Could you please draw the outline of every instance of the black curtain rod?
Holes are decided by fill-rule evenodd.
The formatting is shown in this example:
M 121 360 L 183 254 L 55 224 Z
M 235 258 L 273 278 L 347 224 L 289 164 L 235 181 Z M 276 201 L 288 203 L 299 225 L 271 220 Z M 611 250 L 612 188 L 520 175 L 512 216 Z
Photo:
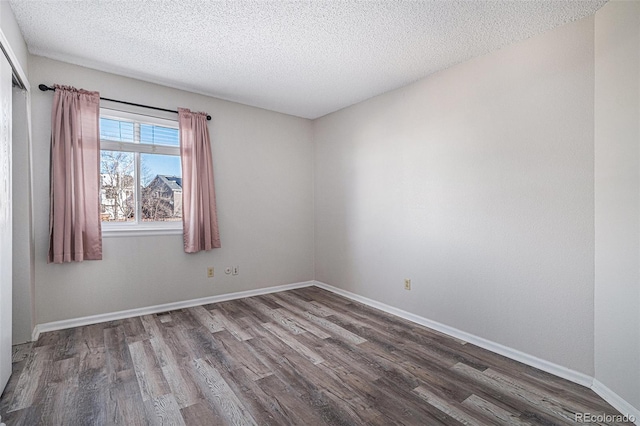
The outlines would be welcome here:
M 108 98 L 100 97 L 101 100 L 109 101 L 128 105 L 146 108 L 156 110 L 174 113 L 178 114 L 178 111 L 146 105 L 134 103 L 118 100 Z M 49 87 L 44 84 L 41 84 L 38 86 L 41 91 L 55 91 L 55 87 Z M 211 116 L 207 114 L 207 120 L 211 120 Z

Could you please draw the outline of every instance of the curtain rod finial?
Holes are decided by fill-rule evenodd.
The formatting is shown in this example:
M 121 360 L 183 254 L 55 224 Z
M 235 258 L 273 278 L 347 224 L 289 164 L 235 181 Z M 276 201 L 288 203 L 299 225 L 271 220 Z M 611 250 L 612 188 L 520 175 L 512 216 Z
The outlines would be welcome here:
M 51 90 L 55 91 L 55 89 L 49 87 L 44 84 L 39 84 L 39 86 L 38 86 L 41 91 L 47 91 Z

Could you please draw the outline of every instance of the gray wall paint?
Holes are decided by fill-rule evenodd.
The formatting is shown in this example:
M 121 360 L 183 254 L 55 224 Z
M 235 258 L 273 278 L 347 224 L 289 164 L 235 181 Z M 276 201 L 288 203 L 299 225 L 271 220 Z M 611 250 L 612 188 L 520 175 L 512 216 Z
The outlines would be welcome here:
M 181 235 L 119 238 L 104 238 L 104 260 L 60 265 L 47 264 L 48 237 L 49 147 L 52 94 L 36 91 L 32 95 L 34 160 L 34 183 L 36 262 L 36 307 L 38 323 L 67 319 L 271 286 L 313 280 L 313 216 L 311 123 L 307 120 L 203 96 L 35 56 L 31 56 L 29 66 L 31 84 L 64 84 L 100 91 L 103 96 L 168 108 L 182 106 L 207 112 L 213 117 L 210 126 L 222 248 L 191 255 L 183 253 Z M 240 276 L 224 275 L 223 268 L 231 265 L 240 265 Z M 206 266 L 216 267 L 214 280 L 206 277 Z
M 640 2 L 613 1 L 604 6 L 596 15 L 595 30 L 595 377 L 640 410 L 640 109 Z
M 12 129 L 13 133 L 12 160 L 13 222 L 13 239 L 12 243 L 13 255 L 13 320 L 12 324 L 13 328 L 12 339 L 14 344 L 30 341 L 32 336 L 34 307 L 34 266 L 32 253 L 33 237 L 31 230 L 32 213 L 31 196 L 30 166 L 27 119 L 27 93 L 14 87 L 12 96 L 13 106 L 13 118 Z
M 8 1 L 0 1 L 0 28 L 10 44 L 11 48 L 24 72 L 28 74 L 28 52 L 27 47 L 12 10 Z
M 380 96 L 314 121 L 315 163 L 315 275 L 318 280 L 391 305 L 589 375 L 593 374 L 593 282 L 594 278 L 593 183 L 593 16 L 456 66 L 401 89 Z M 413 290 L 403 290 L 403 278 L 413 279 Z

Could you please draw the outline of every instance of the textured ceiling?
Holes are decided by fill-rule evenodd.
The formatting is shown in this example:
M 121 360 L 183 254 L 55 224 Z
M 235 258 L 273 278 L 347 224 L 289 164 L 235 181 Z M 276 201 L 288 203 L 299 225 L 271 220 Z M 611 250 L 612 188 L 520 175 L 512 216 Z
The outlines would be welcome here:
M 315 118 L 407 84 L 436 71 L 594 13 L 607 0 L 463 1 L 175 1 L 57 1 L 11 0 L 11 5 L 31 53 L 47 57 L 302 117 Z

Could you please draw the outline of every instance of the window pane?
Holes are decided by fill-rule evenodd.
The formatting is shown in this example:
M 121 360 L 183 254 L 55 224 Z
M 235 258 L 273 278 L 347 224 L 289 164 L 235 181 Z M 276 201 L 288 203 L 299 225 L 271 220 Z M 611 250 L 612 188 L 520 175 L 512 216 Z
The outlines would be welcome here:
M 133 122 L 124 121 L 100 117 L 100 135 L 101 139 L 123 142 L 134 142 L 134 131 L 135 127 Z
M 178 129 L 159 126 L 146 124 L 140 124 L 140 142 L 143 143 L 172 146 L 179 146 L 179 136 Z
M 182 183 L 180 157 L 171 155 L 141 154 L 141 197 L 142 221 L 146 222 L 157 221 L 182 221 Z
M 135 220 L 134 167 L 134 153 L 101 150 L 101 169 L 100 173 L 101 189 L 100 193 L 101 211 L 101 217 L 102 221 L 111 222 L 132 222 Z

